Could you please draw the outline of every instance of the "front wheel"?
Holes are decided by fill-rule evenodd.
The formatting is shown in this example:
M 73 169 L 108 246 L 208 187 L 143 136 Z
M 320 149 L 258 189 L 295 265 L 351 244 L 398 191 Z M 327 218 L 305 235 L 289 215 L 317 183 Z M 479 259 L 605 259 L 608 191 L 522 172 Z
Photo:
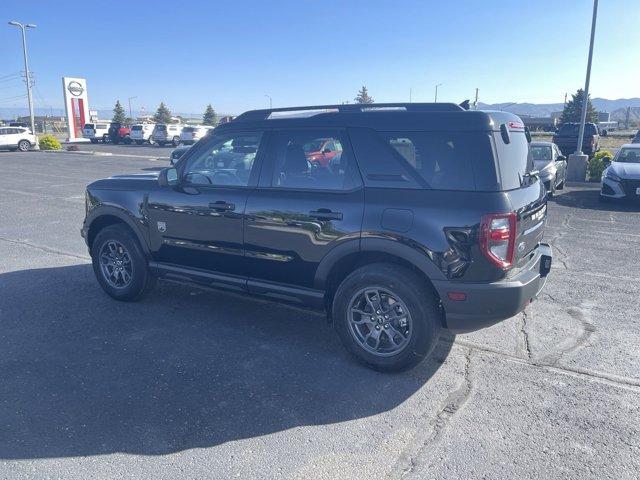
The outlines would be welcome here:
M 396 265 L 379 263 L 366 266 L 355 271 L 342 282 L 337 291 L 333 303 L 333 316 L 335 329 L 344 346 L 358 360 L 371 368 L 382 371 L 397 371 L 406 370 L 417 365 L 433 351 L 440 334 L 441 322 L 437 301 L 426 282 L 410 269 Z
M 18 142 L 18 150 L 22 152 L 25 152 L 31 149 L 31 143 L 27 140 L 22 140 Z
M 109 142 L 109 138 L 108 135 L 103 135 L 102 140 L 103 143 L 105 144 Z
M 172 143 L 175 148 L 176 147 L 180 144 L 180 137 L 176 136 L 174 138 L 173 136 Z
M 92 144 L 96 144 L 98 141 L 97 139 L 93 138 L 91 138 L 90 141 Z
M 139 299 L 155 285 L 156 278 L 151 275 L 145 256 L 137 239 L 127 226 L 116 224 L 105 228 L 98 233 L 92 245 L 91 252 L 93 270 L 99 283 L 105 292 L 115 299 L 123 301 L 134 301 Z

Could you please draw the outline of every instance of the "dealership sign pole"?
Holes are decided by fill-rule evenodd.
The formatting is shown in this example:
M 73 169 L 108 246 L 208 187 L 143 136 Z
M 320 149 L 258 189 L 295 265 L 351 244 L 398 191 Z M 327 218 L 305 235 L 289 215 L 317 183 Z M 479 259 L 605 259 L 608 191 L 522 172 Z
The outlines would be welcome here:
M 68 130 L 68 141 L 73 142 L 88 141 L 82 137 L 82 129 L 85 123 L 90 119 L 87 92 L 86 80 L 82 78 L 62 77 Z
M 582 154 L 582 146 L 584 137 L 584 133 L 588 104 L 590 77 L 592 62 L 592 60 L 597 14 L 598 0 L 594 0 L 590 42 L 587 68 L 583 101 L 582 106 L 580 125 L 579 131 L 578 142 L 575 154 Z

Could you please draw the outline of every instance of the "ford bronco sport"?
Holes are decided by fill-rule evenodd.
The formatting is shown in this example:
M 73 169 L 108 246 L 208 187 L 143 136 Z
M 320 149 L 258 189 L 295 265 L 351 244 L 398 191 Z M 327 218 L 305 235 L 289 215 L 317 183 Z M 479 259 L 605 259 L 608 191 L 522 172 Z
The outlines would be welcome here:
M 287 301 L 326 311 L 345 347 L 360 361 L 381 371 L 411 368 L 431 353 L 444 327 L 457 332 L 475 331 L 517 314 L 540 293 L 551 267 L 551 248 L 542 242 L 547 207 L 544 187 L 533 171 L 526 130 L 518 116 L 504 112 L 467 111 L 456 104 L 417 104 L 342 105 L 249 111 L 222 125 L 194 145 L 174 166 L 153 174 L 115 176 L 89 184 L 86 194 L 86 217 L 82 230 L 92 256 L 94 273 L 103 289 L 116 300 L 135 301 L 153 286 L 157 278 L 175 279 Z M 327 163 L 311 161 L 308 154 L 330 140 L 341 147 Z

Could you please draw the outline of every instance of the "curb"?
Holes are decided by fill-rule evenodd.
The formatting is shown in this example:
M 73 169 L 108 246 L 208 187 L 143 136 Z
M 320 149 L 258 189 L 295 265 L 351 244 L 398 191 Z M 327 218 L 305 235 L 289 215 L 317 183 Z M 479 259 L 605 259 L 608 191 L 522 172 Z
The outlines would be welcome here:
M 51 153 L 79 155 L 104 156 L 117 157 L 121 157 L 138 158 L 145 159 L 153 161 L 166 160 L 170 160 L 170 157 L 160 157 L 140 155 L 124 154 L 113 153 L 109 152 L 89 151 L 78 151 L 56 150 L 43 150 L 42 153 Z

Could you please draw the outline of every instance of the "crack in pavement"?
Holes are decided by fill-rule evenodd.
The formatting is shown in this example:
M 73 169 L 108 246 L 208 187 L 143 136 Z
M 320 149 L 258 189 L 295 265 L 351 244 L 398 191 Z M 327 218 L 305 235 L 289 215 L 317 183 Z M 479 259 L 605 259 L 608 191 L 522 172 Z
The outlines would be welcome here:
M 72 253 L 54 249 L 47 247 L 38 245 L 24 241 L 17 240 L 11 239 L 4 237 L 0 237 L 0 241 L 8 243 L 31 247 L 32 248 L 48 253 L 53 254 L 70 257 L 83 260 L 91 260 L 90 256 L 85 256 L 74 254 Z
M 557 351 L 547 355 L 541 359 L 541 363 L 555 367 L 564 356 L 588 345 L 592 336 L 596 330 L 595 325 L 588 320 L 590 307 L 585 304 L 583 304 L 582 308 L 573 307 L 567 308 L 567 313 L 573 318 L 579 322 L 581 328 L 581 332 L 573 342 L 567 345 L 562 347 Z
M 526 329 L 527 325 L 528 313 L 526 309 L 522 311 L 520 326 L 520 336 L 522 339 L 521 350 L 523 354 L 527 360 L 531 360 L 532 356 L 530 343 L 529 340 L 529 335 Z M 517 343 L 520 345 L 520 342 Z
M 430 423 L 431 429 L 417 433 L 409 444 L 409 448 L 402 452 L 386 478 L 408 478 L 416 474 L 415 469 L 420 465 L 419 458 L 424 458 L 423 454 L 424 450 L 441 439 L 452 418 L 466 403 L 470 397 L 473 389 L 471 378 L 471 360 L 473 348 L 466 348 L 464 356 L 463 379 L 456 389 L 450 392 L 434 419 Z

